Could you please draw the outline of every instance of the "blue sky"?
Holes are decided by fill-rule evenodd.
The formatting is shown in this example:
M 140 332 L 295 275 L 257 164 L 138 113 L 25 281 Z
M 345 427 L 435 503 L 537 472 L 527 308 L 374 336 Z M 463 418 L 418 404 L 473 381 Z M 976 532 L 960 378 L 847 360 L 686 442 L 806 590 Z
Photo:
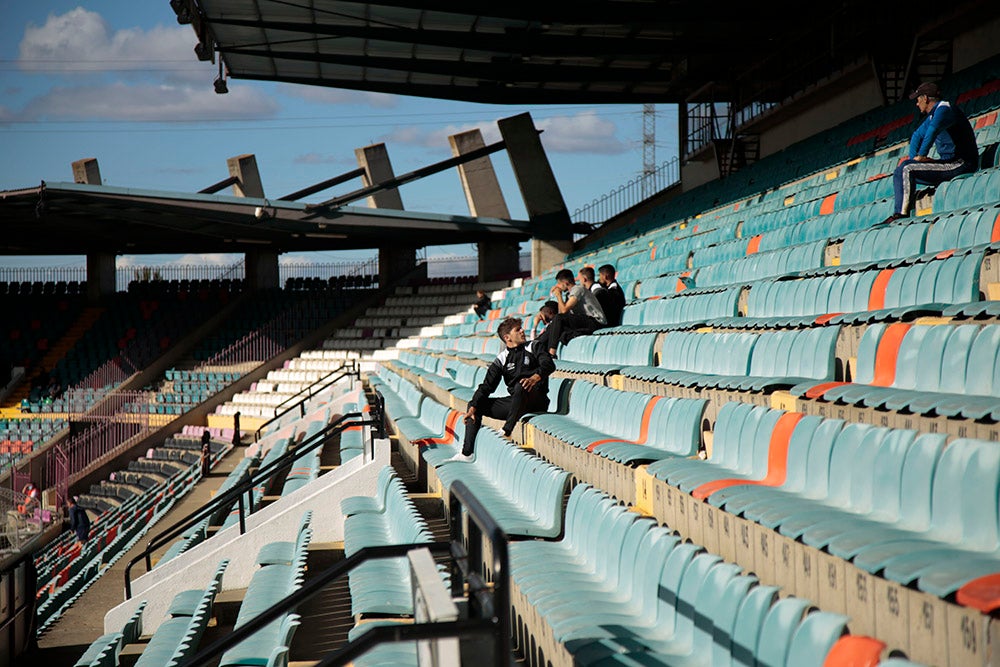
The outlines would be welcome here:
M 354 148 L 372 143 L 385 143 L 397 174 L 450 157 L 447 135 L 480 126 L 487 142 L 499 139 L 495 120 L 529 110 L 543 133 L 542 140 L 570 212 L 639 175 L 642 164 L 642 121 L 640 105 L 572 106 L 518 106 L 484 105 L 286 84 L 230 80 L 228 95 L 217 95 L 212 88 L 217 66 L 197 61 L 193 49 L 196 39 L 190 27 L 178 25 L 167 0 L 143 1 L 98 0 L 87 2 L 0 0 L 0 190 L 37 185 L 41 181 L 72 181 L 71 161 L 96 156 L 106 185 L 194 192 L 228 176 L 225 159 L 241 153 L 255 153 L 267 195 L 280 196 L 356 167 Z M 408 210 L 468 214 L 456 171 L 452 170 L 401 187 L 404 205 Z M 657 162 L 677 155 L 675 108 L 662 105 L 657 110 Z M 492 156 L 512 217 L 527 217 L 504 152 Z M 146 256 L 120 259 L 120 263 L 229 262 L 231 257 Z M 20 258 L 0 256 L 0 266 L 66 264 L 71 258 Z M 357 180 L 307 199 L 314 202 L 361 186 Z M 430 249 L 429 254 L 473 254 L 472 245 Z M 302 259 L 331 262 L 344 256 L 339 253 L 316 253 Z

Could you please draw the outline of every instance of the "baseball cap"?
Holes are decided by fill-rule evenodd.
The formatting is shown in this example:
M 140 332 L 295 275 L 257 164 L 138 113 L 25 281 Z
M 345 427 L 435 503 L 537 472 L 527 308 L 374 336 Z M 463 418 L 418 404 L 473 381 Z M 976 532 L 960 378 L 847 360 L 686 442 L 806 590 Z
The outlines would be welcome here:
M 940 99 L 941 95 L 940 89 L 938 85 L 932 82 L 925 82 L 920 84 L 912 94 L 910 94 L 909 99 L 915 99 L 922 94 L 936 99 Z

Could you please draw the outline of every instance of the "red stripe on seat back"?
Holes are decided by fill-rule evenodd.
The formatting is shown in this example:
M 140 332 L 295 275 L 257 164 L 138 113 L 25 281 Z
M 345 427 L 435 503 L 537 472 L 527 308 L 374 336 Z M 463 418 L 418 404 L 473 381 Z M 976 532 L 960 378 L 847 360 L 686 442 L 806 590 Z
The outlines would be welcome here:
M 809 399 L 814 399 L 822 397 L 828 390 L 836 387 L 845 385 L 851 383 L 843 382 L 825 382 L 812 387 L 805 392 L 804 396 Z
M 686 271 L 681 273 L 676 283 L 675 292 L 680 292 L 687 288 L 682 279 L 680 278 L 688 277 L 691 275 L 691 271 Z
M 717 480 L 703 484 L 693 490 L 692 495 L 696 498 L 702 500 L 719 490 L 739 485 L 779 486 L 784 483 L 787 473 L 787 463 L 788 449 L 793 431 L 798 423 L 806 415 L 796 412 L 788 412 L 779 418 L 772 432 L 769 442 L 767 474 L 760 480 L 748 480 L 740 478 L 733 478 Z
M 822 201 L 820 209 L 820 215 L 828 215 L 834 213 L 834 207 L 837 196 L 838 193 L 834 193 L 825 197 Z
M 956 593 L 956 601 L 961 605 L 974 608 L 986 614 L 990 614 L 1000 607 L 1000 573 L 995 573 L 974 579 L 961 587 Z
M 879 342 L 875 358 L 874 377 L 872 383 L 875 386 L 887 387 L 892 385 L 895 376 L 899 350 L 902 342 L 913 325 L 905 323 L 895 323 L 888 326 Z
M 642 417 L 640 433 L 636 441 L 632 443 L 641 445 L 646 443 L 648 439 L 649 426 L 655 405 L 664 397 L 660 396 L 655 396 L 647 403 Z M 586 447 L 586 451 L 591 452 L 599 445 L 614 442 L 631 442 L 625 440 L 613 438 L 594 441 Z
M 843 635 L 831 648 L 823 663 L 823 667 L 875 667 L 881 662 L 881 656 L 887 645 L 883 642 L 871 637 L 856 635 Z
M 871 289 L 869 298 L 868 307 L 868 311 L 882 310 L 885 306 L 885 295 L 888 284 L 891 277 L 896 269 L 883 269 L 876 278 Z

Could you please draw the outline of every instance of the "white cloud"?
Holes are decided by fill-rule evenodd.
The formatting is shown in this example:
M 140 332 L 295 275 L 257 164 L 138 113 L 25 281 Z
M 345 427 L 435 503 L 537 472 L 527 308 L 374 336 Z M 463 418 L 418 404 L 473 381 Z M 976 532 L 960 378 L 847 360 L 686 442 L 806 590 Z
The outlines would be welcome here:
M 397 106 L 399 102 L 398 96 L 383 93 L 292 84 L 282 84 L 278 90 L 284 94 L 312 103 L 337 105 L 344 104 L 362 105 L 378 108 L 392 108 Z
M 19 66 L 23 71 L 60 76 L 73 82 L 53 87 L 30 100 L 20 109 L 0 109 L 0 121 L 87 119 L 146 121 L 169 120 L 209 121 L 216 118 L 235 119 L 269 118 L 277 114 L 279 104 L 258 86 L 230 85 L 228 95 L 216 95 L 212 85 L 216 73 L 213 65 L 198 62 L 192 50 L 197 40 L 190 26 L 162 26 L 113 30 L 99 13 L 78 7 L 62 14 L 50 14 L 41 26 L 29 24 L 19 45 Z
M 100 119 L 152 121 L 159 120 L 177 120 L 208 121 L 218 117 L 229 119 L 271 117 L 278 111 L 277 103 L 257 88 L 248 86 L 231 86 L 229 94 L 217 95 L 210 86 L 182 86 L 147 84 L 130 85 L 120 82 L 97 86 L 57 87 L 32 100 L 16 115 L 21 119 Z
M 219 253 L 206 253 L 202 254 L 193 253 L 169 257 L 161 255 L 150 256 L 146 255 L 121 255 L 116 258 L 116 268 L 125 268 L 151 266 L 155 267 L 185 265 L 203 265 L 230 266 L 242 260 L 243 256 L 239 254 Z
M 279 256 L 279 265 L 311 265 L 318 264 L 314 258 L 303 255 L 296 255 L 287 254 Z
M 42 26 L 28 25 L 19 47 L 19 66 L 25 72 L 60 72 L 69 75 L 77 75 L 82 72 L 96 72 L 129 70 L 160 76 L 170 81 L 211 81 L 213 69 L 211 64 L 198 62 L 192 50 L 198 39 L 190 26 L 154 27 L 147 30 L 131 28 L 112 32 L 100 14 L 78 7 L 62 15 L 50 14 Z
M 183 255 L 170 264 L 185 265 L 207 265 L 228 266 L 234 264 L 242 260 L 243 256 L 238 254 L 220 253 L 194 253 Z
M 609 155 L 627 152 L 630 148 L 616 136 L 617 128 L 614 123 L 599 116 L 593 111 L 587 111 L 571 116 L 560 116 L 542 119 L 536 122 L 536 126 L 543 131 L 541 138 L 546 150 L 553 153 L 592 153 Z
M 485 122 L 476 124 L 450 125 L 441 128 L 430 130 L 417 126 L 407 126 L 399 127 L 388 134 L 383 136 L 381 140 L 387 143 L 397 143 L 421 146 L 422 147 L 440 149 L 449 147 L 448 137 L 460 133 L 480 128 L 485 144 L 495 143 L 501 139 L 496 123 Z
M 629 151 L 629 146 L 617 137 L 617 127 L 612 121 L 602 118 L 594 111 L 587 111 L 571 116 L 559 116 L 537 120 L 535 124 L 542 131 L 541 140 L 547 152 L 554 153 L 585 153 L 607 155 L 619 154 Z M 502 140 L 496 121 L 461 125 L 450 125 L 437 129 L 429 130 L 419 126 L 405 126 L 397 128 L 383 137 L 382 141 L 414 145 L 429 148 L 448 147 L 448 136 L 478 128 L 482 131 L 484 142 L 489 144 Z

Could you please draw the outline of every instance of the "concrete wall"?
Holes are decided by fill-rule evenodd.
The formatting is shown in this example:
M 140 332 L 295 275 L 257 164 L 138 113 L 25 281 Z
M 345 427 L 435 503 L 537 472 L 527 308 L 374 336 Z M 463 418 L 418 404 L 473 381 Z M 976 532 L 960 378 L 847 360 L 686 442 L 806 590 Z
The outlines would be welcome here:
M 955 39 L 953 51 L 953 65 L 955 72 L 966 68 L 990 57 L 1000 53 L 1000 17 L 977 27 Z
M 761 158 L 771 155 L 795 143 L 809 138 L 882 104 L 881 91 L 873 70 L 871 75 L 833 96 L 816 101 L 786 120 L 762 132 L 760 136 Z
M 698 153 L 698 159 L 689 160 L 682 163 L 680 171 L 682 191 L 688 191 L 719 178 L 719 170 L 714 147 L 709 146 Z

